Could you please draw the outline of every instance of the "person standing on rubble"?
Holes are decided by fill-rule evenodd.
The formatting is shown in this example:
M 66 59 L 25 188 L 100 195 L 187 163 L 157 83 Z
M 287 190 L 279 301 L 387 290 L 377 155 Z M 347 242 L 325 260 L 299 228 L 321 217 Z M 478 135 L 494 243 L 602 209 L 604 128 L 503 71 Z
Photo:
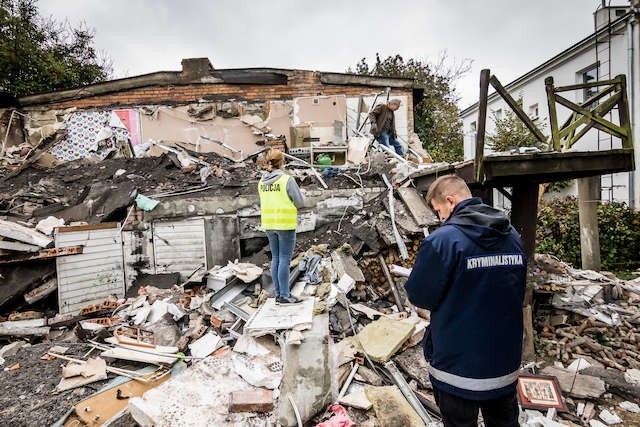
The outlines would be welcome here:
M 402 156 L 404 152 L 402 144 L 397 139 L 397 135 L 395 125 L 395 118 L 394 113 L 400 106 L 402 102 L 398 99 L 392 99 L 386 104 L 380 104 L 373 108 L 369 115 L 370 125 L 370 132 L 377 140 L 381 144 L 387 147 L 393 145 L 396 153 Z
M 272 279 L 275 286 L 276 302 L 280 304 L 292 304 L 299 303 L 300 299 L 290 294 L 289 283 L 290 264 L 296 240 L 297 214 L 297 209 L 304 205 L 304 197 L 294 178 L 286 174 L 283 169 L 285 162 L 283 153 L 279 150 L 270 150 L 266 157 L 269 172 L 263 175 L 258 185 L 261 211 L 261 225 L 267 236 L 272 255 L 271 270 Z
M 425 358 L 430 364 L 429 371 L 436 401 L 442 414 L 445 426 L 477 426 L 479 409 L 487 427 L 518 427 L 518 406 L 516 396 L 516 384 L 521 363 L 523 332 L 522 306 L 526 279 L 526 261 L 520 237 L 504 213 L 485 204 L 477 197 L 473 197 L 465 181 L 454 175 L 446 175 L 435 180 L 427 192 L 427 201 L 443 223 L 441 227 L 422 241 L 411 275 L 405 285 L 410 302 L 414 305 L 431 311 L 431 322 L 423 341 Z

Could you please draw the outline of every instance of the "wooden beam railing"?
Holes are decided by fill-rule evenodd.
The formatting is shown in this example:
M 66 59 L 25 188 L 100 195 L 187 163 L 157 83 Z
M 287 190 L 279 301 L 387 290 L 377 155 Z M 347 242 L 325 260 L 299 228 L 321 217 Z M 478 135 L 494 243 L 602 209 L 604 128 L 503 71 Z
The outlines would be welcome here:
M 590 130 L 594 128 L 620 139 L 622 143 L 622 148 L 633 148 L 632 143 L 631 126 L 629 118 L 625 75 L 618 75 L 614 79 L 589 83 L 555 87 L 553 77 L 546 77 L 545 84 L 549 109 L 549 118 L 551 130 L 551 139 L 554 151 L 562 151 L 570 148 Z M 582 90 L 597 87 L 605 87 L 582 103 L 574 103 L 558 93 L 575 90 Z M 560 128 L 558 122 L 556 103 L 571 110 L 571 115 Z M 619 125 L 609 120 L 603 117 L 617 106 L 618 111 Z
M 618 75 L 614 79 L 589 83 L 553 87 L 553 77 L 545 78 L 551 135 L 548 139 L 538 128 L 518 103 L 506 90 L 495 76 L 490 74 L 490 69 L 482 69 L 480 76 L 480 90 L 475 149 L 474 178 L 476 182 L 484 182 L 484 170 L 483 166 L 487 115 L 488 91 L 490 84 L 538 141 L 557 151 L 568 150 L 589 131 L 594 128 L 621 139 L 623 149 L 633 149 L 625 75 Z M 596 87 L 605 87 L 582 103 L 574 102 L 559 94 L 568 91 L 589 89 Z M 562 126 L 558 126 L 557 104 L 570 110 L 571 114 Z M 619 125 L 603 117 L 616 107 L 618 111 Z

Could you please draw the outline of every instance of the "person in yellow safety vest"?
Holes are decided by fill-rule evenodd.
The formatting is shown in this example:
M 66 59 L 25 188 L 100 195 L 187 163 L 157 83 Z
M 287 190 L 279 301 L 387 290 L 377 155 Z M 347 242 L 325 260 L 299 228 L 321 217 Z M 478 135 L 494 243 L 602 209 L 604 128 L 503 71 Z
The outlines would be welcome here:
M 283 153 L 278 150 L 271 150 L 267 155 L 266 159 L 270 170 L 261 179 L 258 185 L 258 190 L 260 198 L 261 216 L 261 227 L 266 233 L 272 255 L 271 272 L 273 282 L 275 286 L 276 304 L 297 304 L 301 300 L 290 294 L 289 283 L 290 264 L 296 239 L 297 209 L 304 206 L 304 197 L 294 178 L 286 174 L 283 169 L 285 162 Z

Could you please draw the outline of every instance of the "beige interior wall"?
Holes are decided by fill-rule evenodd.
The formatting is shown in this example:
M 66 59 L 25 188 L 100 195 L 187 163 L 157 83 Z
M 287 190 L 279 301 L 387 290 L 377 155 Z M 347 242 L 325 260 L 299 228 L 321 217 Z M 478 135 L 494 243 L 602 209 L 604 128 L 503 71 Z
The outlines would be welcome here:
M 238 118 L 228 118 L 216 117 L 212 120 L 198 121 L 190 117 L 187 112 L 188 106 L 181 107 L 160 107 L 155 116 L 141 114 L 142 141 L 150 140 L 170 142 L 180 142 L 188 144 L 196 151 L 205 152 L 215 152 L 222 155 L 232 155 L 232 152 L 216 143 L 203 140 L 198 136 L 205 136 L 215 140 L 223 142 L 228 145 L 242 151 L 243 156 L 251 155 L 262 148 L 255 143 L 264 138 L 259 135 L 255 135 L 251 127 L 245 124 Z

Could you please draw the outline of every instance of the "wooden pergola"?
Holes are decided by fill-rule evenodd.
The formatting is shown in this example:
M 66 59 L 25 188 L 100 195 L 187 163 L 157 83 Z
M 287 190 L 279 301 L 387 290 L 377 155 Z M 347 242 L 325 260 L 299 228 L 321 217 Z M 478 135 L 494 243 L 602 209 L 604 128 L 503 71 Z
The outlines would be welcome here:
M 425 191 L 438 175 L 454 173 L 465 179 L 476 195 L 488 195 L 495 188 L 511 200 L 511 221 L 521 235 L 527 256 L 531 261 L 534 252 L 539 184 L 634 170 L 634 153 L 626 88 L 626 79 L 624 75 L 620 75 L 611 80 L 560 87 L 554 87 L 552 76 L 545 79 L 550 118 L 551 135 L 548 139 L 540 131 L 514 98 L 508 93 L 495 76 L 487 69 L 481 71 L 479 109 L 477 125 L 475 160 L 431 170 L 412 176 L 418 190 Z M 490 84 L 538 140 L 549 147 L 550 151 L 521 154 L 495 155 L 484 155 L 488 91 Z M 567 151 L 592 128 L 598 129 L 622 140 L 622 148 L 602 151 Z M 560 95 L 566 92 L 595 87 L 603 88 L 581 104 L 577 104 Z M 569 108 L 572 114 L 562 125 L 558 126 L 557 104 Z M 603 117 L 617 106 L 620 123 L 616 124 Z

